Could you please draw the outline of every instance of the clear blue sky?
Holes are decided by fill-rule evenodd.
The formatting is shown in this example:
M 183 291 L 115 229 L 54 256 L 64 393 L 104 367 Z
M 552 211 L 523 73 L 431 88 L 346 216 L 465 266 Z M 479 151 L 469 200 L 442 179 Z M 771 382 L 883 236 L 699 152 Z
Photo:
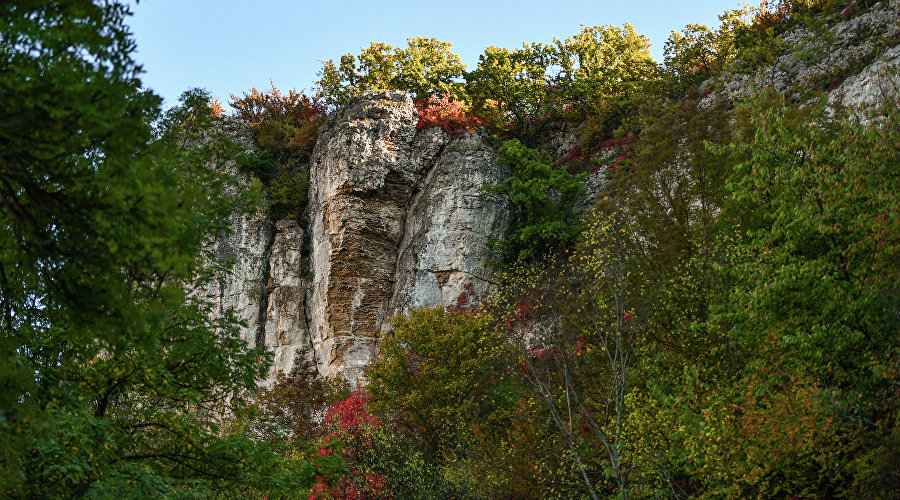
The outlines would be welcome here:
M 174 104 L 182 91 L 192 87 L 204 87 L 227 104 L 229 93 L 241 94 L 253 87 L 268 88 L 270 77 L 280 89 L 312 89 L 323 58 L 337 60 L 343 53 L 355 53 L 375 40 L 406 48 L 406 38 L 417 36 L 433 37 L 453 43 L 453 49 L 471 69 L 486 46 L 516 47 L 523 42 L 550 42 L 554 36 L 564 39 L 580 31 L 580 25 L 632 24 L 638 32 L 651 37 L 653 57 L 661 61 L 664 43 L 670 32 L 692 22 L 718 26 L 717 15 L 726 9 L 736 9 L 740 0 L 577 0 L 515 1 L 462 0 L 445 2 L 330 0 L 321 1 L 285 0 L 141 0 L 135 7 L 132 0 L 134 15 L 128 22 L 138 43 L 136 59 L 144 68 L 143 82 L 166 99 L 166 106 Z

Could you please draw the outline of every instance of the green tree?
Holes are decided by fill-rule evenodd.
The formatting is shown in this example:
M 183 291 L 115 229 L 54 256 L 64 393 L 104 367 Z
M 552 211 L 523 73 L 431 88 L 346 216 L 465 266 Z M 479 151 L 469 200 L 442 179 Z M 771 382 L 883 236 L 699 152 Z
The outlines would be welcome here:
M 550 52 L 545 45 L 535 43 L 530 45 L 524 44 L 521 49 L 512 50 L 490 46 L 480 57 L 477 68 L 466 74 L 466 88 L 471 97 L 475 112 L 495 128 L 501 129 L 512 124 L 524 124 L 527 120 L 549 111 L 549 82 L 551 76 L 548 72 Z
M 649 52 L 650 43 L 648 38 L 637 33 L 631 25 L 626 23 L 622 28 L 611 25 L 584 27 L 580 33 L 563 40 L 555 38 L 551 63 L 559 69 L 551 83 L 556 87 L 563 105 L 581 117 L 590 117 L 609 134 L 618 127 L 625 117 L 645 100 L 649 82 L 656 80 L 657 66 Z
M 127 498 L 192 494 L 200 497 L 244 481 L 273 490 L 312 482 L 316 466 L 305 460 L 278 461 L 270 449 L 219 427 L 230 410 L 240 411 L 241 398 L 265 372 L 268 357 L 249 349 L 238 335 L 236 319 L 229 316 L 213 321 L 211 307 L 197 291 L 217 270 L 204 266 L 204 243 L 227 229 L 228 214 L 245 201 L 231 195 L 234 180 L 222 175 L 220 165 L 235 154 L 234 148 L 212 127 L 214 115 L 207 94 L 187 92 L 183 105 L 161 116 L 159 97 L 140 89 L 139 68 L 130 58 L 135 46 L 124 22 L 129 9 L 115 1 L 4 2 L 0 30 L 0 204 L 0 310 L 3 385 L 0 436 L 3 441 L 1 484 L 4 496 L 52 498 L 80 496 Z M 275 475 L 261 474 L 263 463 L 272 466 Z
M 591 117 L 601 125 L 607 135 L 619 125 L 626 114 L 634 110 L 644 97 L 648 84 L 656 79 L 656 65 L 649 52 L 649 39 L 636 33 L 631 25 L 627 24 L 621 28 L 609 25 L 584 27 L 580 33 L 565 39 L 555 39 L 549 44 L 525 44 L 516 50 L 488 47 L 480 57 L 478 67 L 466 75 L 467 89 L 471 96 L 476 112 L 498 127 L 515 125 L 527 128 L 528 123 L 555 117 Z
M 341 57 L 338 64 L 331 60 L 325 61 L 317 84 L 324 101 L 331 105 L 343 105 L 350 98 L 365 90 L 380 89 L 398 89 L 413 93 L 417 100 L 427 101 L 435 95 L 449 96 L 456 100 L 468 101 L 462 80 L 466 68 L 457 54 L 451 52 L 452 44 L 432 38 L 416 37 L 408 39 L 408 48 L 402 49 L 383 43 L 372 43 L 369 48 L 362 49 L 358 57 L 348 53 Z
M 787 106 L 760 107 L 755 114 L 756 134 L 746 148 L 752 156 L 736 173 L 733 189 L 737 201 L 758 211 L 756 223 L 748 229 L 746 241 L 738 249 L 745 262 L 739 269 L 740 287 L 733 295 L 726 320 L 734 325 L 729 336 L 749 355 L 746 375 L 747 391 L 763 409 L 772 393 L 783 394 L 798 380 L 812 384 L 810 399 L 826 406 L 816 425 L 824 425 L 829 417 L 841 431 L 842 455 L 799 461 L 793 470 L 792 493 L 804 488 L 854 495 L 883 495 L 888 479 L 898 471 L 889 448 L 896 438 L 897 331 L 900 327 L 898 284 L 900 246 L 897 192 L 898 118 L 894 101 L 886 100 L 878 115 L 868 116 L 868 125 L 853 116 L 831 121 L 819 107 L 807 120 L 786 121 Z M 777 483 L 783 471 L 773 470 L 757 479 Z M 818 475 L 819 470 L 831 470 L 830 478 Z M 760 346 L 768 346 L 764 355 L 755 350 Z
M 435 308 L 412 310 L 408 316 L 396 316 L 388 334 L 379 343 L 379 358 L 366 370 L 371 382 L 366 388 L 372 395 L 372 407 L 395 427 L 393 441 L 400 439 L 414 448 L 407 453 L 417 461 L 409 464 L 427 468 L 436 478 L 428 497 L 471 497 L 492 496 L 504 481 L 497 478 L 497 471 L 481 464 L 497 451 L 488 449 L 504 441 L 510 422 L 508 411 L 517 401 L 517 390 L 502 372 L 508 360 L 509 346 L 504 335 L 494 329 L 492 318 L 485 314 Z M 414 470 L 395 465 L 383 471 L 390 482 L 410 475 Z M 484 471 L 480 481 L 472 481 L 473 468 Z M 416 497 L 426 495 L 423 489 Z
M 416 309 L 408 316 L 398 316 L 392 324 L 390 332 L 379 344 L 380 357 L 367 371 L 371 383 L 366 387 L 372 394 L 375 407 L 402 414 L 404 419 L 422 428 L 434 451 L 454 448 L 466 427 L 483 413 L 484 408 L 478 408 L 482 398 L 473 397 L 474 393 L 481 395 L 491 387 L 490 376 L 498 371 L 505 354 L 505 339 L 493 331 L 489 317 L 439 309 Z
M 507 194 L 516 209 L 516 219 L 512 234 L 500 247 L 512 260 L 524 260 L 535 259 L 561 248 L 573 240 L 582 230 L 573 204 L 584 191 L 582 183 L 583 175 L 573 175 L 563 168 L 555 168 L 546 152 L 526 147 L 515 139 L 503 143 L 499 150 L 498 164 L 511 170 L 512 175 L 500 185 L 486 187 L 494 192 Z

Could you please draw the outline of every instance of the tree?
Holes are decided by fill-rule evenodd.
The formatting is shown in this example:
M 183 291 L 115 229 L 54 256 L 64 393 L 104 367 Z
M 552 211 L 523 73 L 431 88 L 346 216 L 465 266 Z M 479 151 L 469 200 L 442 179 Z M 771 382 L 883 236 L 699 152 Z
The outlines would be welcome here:
M 309 158 L 315 145 L 318 130 L 324 120 L 326 108 L 316 97 L 311 97 L 292 89 L 285 94 L 273 84 L 271 90 L 262 92 L 255 88 L 241 97 L 231 95 L 231 105 L 236 111 L 237 116 L 250 133 L 259 150 L 241 155 L 238 160 L 241 169 L 258 178 L 268 189 L 271 203 L 269 210 L 275 217 L 286 216 L 302 219 L 307 205 L 309 178 Z
M 348 53 L 341 57 L 338 65 L 333 61 L 324 61 L 319 80 L 320 94 L 326 103 L 332 105 L 343 105 L 350 98 L 365 90 L 380 89 L 396 89 L 414 93 L 416 100 L 428 101 L 437 94 L 457 100 L 468 101 L 461 79 L 466 69 L 459 56 L 450 51 L 452 44 L 432 38 L 416 37 L 408 39 L 408 48 L 402 49 L 383 43 L 372 43 L 369 48 L 362 49 L 358 57 Z
M 367 371 L 370 378 L 369 390 L 376 406 L 401 414 L 403 419 L 420 428 L 434 451 L 453 450 L 464 435 L 466 427 L 479 418 L 485 409 L 479 407 L 481 395 L 491 387 L 490 375 L 498 371 L 504 357 L 505 340 L 492 329 L 489 318 L 439 309 L 415 309 L 408 317 L 400 316 L 395 319 L 389 333 L 379 344 L 380 357 Z
M 557 90 L 563 105 L 582 117 L 590 117 L 609 133 L 616 129 L 627 114 L 634 111 L 639 103 L 644 100 L 648 84 L 656 79 L 657 67 L 649 52 L 649 38 L 637 33 L 631 25 L 627 23 L 621 28 L 612 25 L 584 27 L 581 32 L 566 40 L 555 39 L 551 60 L 552 66 L 560 68 L 551 83 Z
M 785 462 L 796 466 L 745 477 L 745 489 L 778 483 L 789 473 L 792 494 L 804 488 L 836 495 L 888 496 L 890 477 L 897 478 L 896 454 L 888 451 L 897 438 L 897 374 L 898 288 L 900 241 L 897 237 L 900 220 L 897 200 L 898 124 L 896 100 L 888 99 L 864 124 L 857 115 L 830 121 L 821 108 L 807 108 L 803 120 L 789 120 L 791 107 L 782 102 L 754 108 L 755 136 L 744 148 L 750 156 L 735 172 L 732 190 L 737 202 L 752 208 L 757 214 L 739 246 L 738 288 L 733 293 L 728 309 L 717 318 L 733 325 L 729 335 L 745 357 L 741 395 L 755 404 L 745 406 L 746 416 L 761 412 L 791 392 L 805 392 L 809 411 L 782 427 L 785 442 L 795 427 L 812 425 L 833 427 L 837 435 L 822 438 L 839 442 L 840 455 L 809 454 L 786 455 Z M 756 446 L 762 436 L 751 433 L 742 444 Z M 751 458 L 745 470 L 761 466 Z M 756 456 L 754 460 L 767 461 L 772 457 Z
M 513 232 L 507 240 L 501 243 L 501 249 L 513 260 L 537 259 L 570 243 L 581 231 L 574 205 L 575 201 L 585 191 L 581 183 L 585 175 L 573 175 L 563 168 L 553 166 L 548 154 L 540 150 L 531 149 L 514 139 L 503 143 L 499 149 L 498 165 L 508 167 L 512 174 L 502 185 L 486 187 L 493 192 L 508 194 L 511 202 L 517 209 Z
M 0 316 L 3 384 L 0 435 L 4 444 L 1 488 L 8 497 L 140 497 L 190 493 L 200 496 L 243 482 L 274 489 L 312 483 L 316 465 L 302 460 L 280 462 L 270 449 L 219 427 L 228 411 L 240 411 L 241 395 L 253 389 L 268 365 L 267 355 L 251 350 L 238 336 L 236 319 L 229 316 L 213 321 L 211 306 L 195 291 L 217 271 L 203 265 L 204 242 L 227 229 L 228 213 L 245 200 L 231 196 L 234 180 L 222 174 L 221 164 L 236 153 L 224 136 L 212 128 L 214 115 L 206 93 L 189 92 L 181 105 L 162 116 L 158 97 L 140 88 L 139 68 L 130 58 L 135 46 L 124 22 L 129 10 L 118 2 L 77 0 L 63 3 L 23 2 L 3 3 L 0 45 L 0 204 Z M 271 479 L 255 467 L 267 465 L 275 472 Z
M 555 39 L 549 44 L 525 44 L 516 50 L 488 47 L 480 57 L 478 67 L 466 75 L 467 89 L 471 96 L 477 114 L 499 128 L 523 127 L 527 130 L 530 122 L 563 117 L 591 118 L 599 122 L 607 135 L 620 124 L 624 116 L 641 102 L 647 85 L 656 78 L 656 66 L 649 52 L 649 39 L 635 32 L 631 25 L 627 24 L 621 28 L 614 26 L 585 26 L 580 33 L 565 39 Z
M 501 129 L 517 124 L 522 124 L 549 111 L 550 75 L 548 71 L 550 53 L 547 46 L 535 43 L 530 45 L 524 44 L 521 49 L 513 50 L 491 46 L 486 48 L 484 54 L 480 55 L 477 68 L 466 74 L 466 88 L 471 97 L 473 106 L 477 114 L 485 118 L 494 128 Z
M 507 289 L 498 303 L 511 336 L 518 348 L 519 376 L 529 391 L 546 411 L 546 416 L 564 447 L 562 452 L 571 467 L 570 481 L 578 480 L 582 495 L 598 498 L 607 494 L 627 498 L 631 490 L 634 447 L 628 419 L 632 410 L 628 395 L 635 382 L 635 354 L 649 311 L 645 293 L 646 279 L 638 269 L 647 245 L 637 237 L 633 220 L 620 208 L 604 212 L 596 209 L 588 218 L 587 227 L 579 239 L 577 250 L 557 265 L 518 270 L 508 277 Z

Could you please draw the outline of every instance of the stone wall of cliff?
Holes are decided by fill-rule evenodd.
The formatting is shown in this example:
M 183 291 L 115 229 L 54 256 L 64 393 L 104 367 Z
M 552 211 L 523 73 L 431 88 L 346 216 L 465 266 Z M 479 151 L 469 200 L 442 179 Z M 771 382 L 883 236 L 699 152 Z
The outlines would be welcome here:
M 418 129 L 418 115 L 409 95 L 401 91 L 366 92 L 330 115 L 320 131 L 310 162 L 308 224 L 290 220 L 270 220 L 265 214 L 233 214 L 230 233 L 212 243 L 217 259 L 231 262 L 231 273 L 205 290 L 221 312 L 231 308 L 247 325 L 241 334 L 252 346 L 263 346 L 275 354 L 270 381 L 279 373 L 303 372 L 343 377 L 356 386 L 364 382 L 364 368 L 376 355 L 378 338 L 389 328 L 391 318 L 417 306 L 459 306 L 491 290 L 490 243 L 507 237 L 514 216 L 504 196 L 486 194 L 484 184 L 500 184 L 510 173 L 495 165 L 496 153 L 478 133 L 451 137 L 439 128 Z M 785 51 L 772 66 L 742 73 L 740 67 L 706 82 L 707 100 L 744 98 L 766 87 L 798 97 L 832 79 L 828 99 L 830 107 L 844 106 L 863 111 L 900 90 L 900 47 L 893 41 L 900 38 L 900 0 L 882 3 L 864 14 L 832 24 L 825 35 L 801 27 L 783 36 Z M 563 124 L 557 132 L 549 133 L 543 146 L 563 157 L 579 141 L 575 128 Z M 604 176 L 591 174 L 586 181 L 587 193 L 578 208 L 588 209 L 604 191 Z M 819 58 L 804 58 L 803 53 L 818 53 Z
M 310 164 L 309 227 L 302 227 L 294 220 L 272 221 L 261 215 L 234 214 L 231 234 L 214 241 L 217 257 L 232 262 L 230 273 L 208 291 L 222 310 L 230 308 L 247 324 L 243 337 L 253 346 L 266 346 L 276 357 L 270 377 L 298 370 L 329 376 L 342 376 L 356 386 L 364 381 L 363 369 L 376 354 L 377 339 L 389 326 L 391 317 L 418 306 L 450 306 L 488 292 L 492 283 L 489 243 L 506 237 L 512 214 L 505 197 L 486 194 L 481 186 L 500 183 L 509 174 L 495 165 L 495 152 L 475 133 L 452 138 L 439 128 L 417 129 L 418 116 L 409 96 L 401 91 L 367 93 L 332 115 L 322 127 Z

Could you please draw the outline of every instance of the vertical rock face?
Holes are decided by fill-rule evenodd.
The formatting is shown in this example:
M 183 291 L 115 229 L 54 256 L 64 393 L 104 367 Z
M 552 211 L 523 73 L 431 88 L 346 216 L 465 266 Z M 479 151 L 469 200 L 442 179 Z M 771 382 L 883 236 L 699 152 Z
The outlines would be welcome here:
M 354 387 L 364 383 L 363 368 L 375 357 L 377 337 L 389 326 L 391 317 L 415 307 L 468 305 L 491 287 L 490 242 L 507 237 L 511 214 L 506 197 L 486 194 L 482 185 L 501 183 L 509 174 L 495 165 L 495 152 L 474 133 L 453 139 L 438 128 L 417 129 L 418 115 L 408 94 L 394 91 L 367 93 L 332 115 L 322 127 L 311 161 L 308 229 L 291 220 L 271 221 L 261 215 L 235 214 L 231 220 L 232 232 L 211 243 L 219 260 L 232 263 L 226 277 L 204 290 L 216 303 L 220 314 L 231 308 L 248 326 L 241 334 L 252 347 L 264 346 L 276 355 L 269 382 L 280 373 L 304 372 L 347 379 Z
M 487 264 L 490 258 L 490 243 L 506 236 L 512 216 L 503 196 L 486 194 L 482 187 L 486 184 L 500 184 L 509 174 L 494 165 L 495 155 L 493 150 L 485 146 L 478 135 L 466 135 L 450 141 L 409 205 L 406 217 L 404 235 L 399 247 L 394 281 L 395 287 L 390 306 L 391 313 L 403 313 L 415 306 L 467 306 L 475 298 L 489 291 L 492 273 Z
M 367 93 L 330 118 L 321 131 L 311 165 L 310 210 L 311 215 L 313 283 L 309 310 L 311 338 L 316 352 L 319 372 L 327 376 L 341 375 L 355 385 L 364 382 L 362 370 L 375 354 L 375 340 L 392 315 L 415 305 L 450 305 L 468 286 L 476 292 L 485 292 L 489 282 L 487 241 L 504 237 L 509 213 L 502 198 L 482 197 L 481 185 L 502 179 L 494 164 L 493 152 L 475 134 L 452 140 L 438 128 L 416 130 L 417 115 L 408 94 L 395 92 Z
M 241 336 L 250 346 L 257 347 L 263 342 L 263 324 L 265 315 L 267 295 L 265 288 L 267 276 L 267 260 L 274 230 L 272 224 L 264 216 L 256 214 L 235 214 L 230 221 L 231 230 L 230 234 L 220 236 L 211 244 L 215 258 L 221 262 L 230 262 L 231 266 L 226 274 L 219 279 L 210 283 L 205 291 L 206 295 L 213 303 L 218 315 L 223 315 L 226 310 L 232 310 L 238 319 L 242 320 L 248 325 L 241 328 Z
M 266 348 L 274 352 L 273 376 L 279 372 L 287 374 L 294 372 L 315 373 L 315 356 L 310 339 L 305 309 L 305 297 L 307 282 L 303 264 L 303 231 L 295 220 L 283 220 L 276 224 L 276 232 L 268 258 L 269 270 L 269 277 L 267 285 L 268 300 L 264 327 Z

